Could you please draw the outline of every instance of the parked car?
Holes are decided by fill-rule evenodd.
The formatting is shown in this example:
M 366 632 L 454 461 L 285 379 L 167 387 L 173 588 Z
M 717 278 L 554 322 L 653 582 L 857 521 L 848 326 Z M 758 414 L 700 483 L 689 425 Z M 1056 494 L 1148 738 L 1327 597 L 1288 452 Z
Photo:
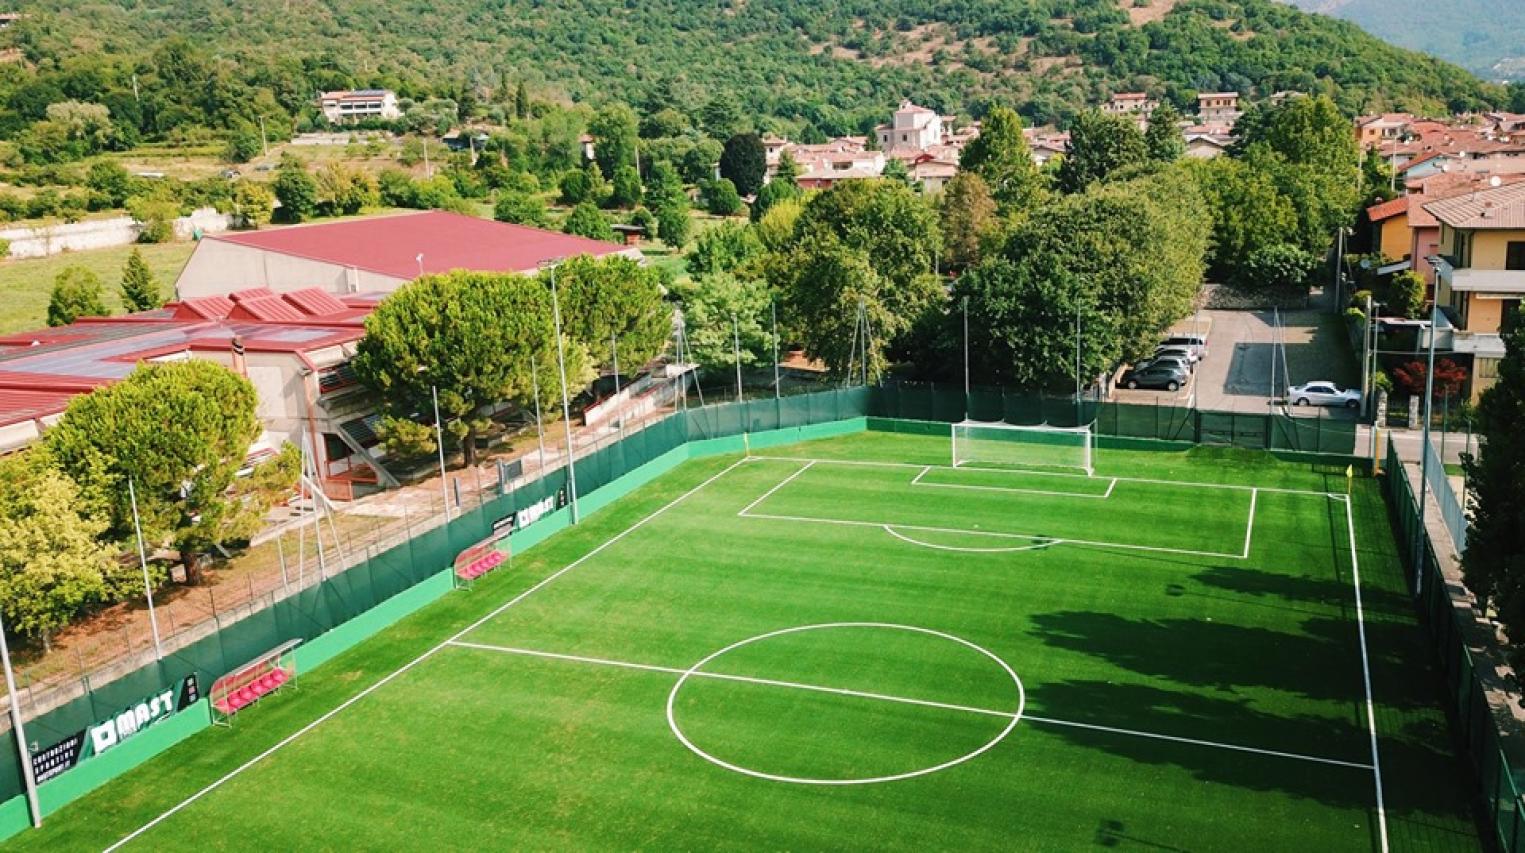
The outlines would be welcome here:
M 1205 359 L 1208 354 L 1207 338 L 1203 335 L 1189 334 L 1166 337 L 1159 346 L 1166 347 L 1182 347 L 1191 350 L 1199 360 Z
M 1119 382 L 1128 389 L 1147 388 L 1161 388 L 1174 392 L 1187 383 L 1188 372 L 1176 366 L 1170 365 L 1152 365 L 1146 364 L 1132 368 L 1124 373 Z
M 1176 346 L 1162 346 L 1156 348 L 1153 358 L 1157 358 L 1171 356 L 1178 357 L 1190 364 L 1194 368 L 1197 362 L 1201 360 L 1201 354 L 1190 347 Z
M 1160 355 L 1137 364 L 1134 369 L 1141 369 L 1158 366 L 1174 367 L 1188 374 L 1194 370 L 1195 365 L 1191 363 L 1185 358 L 1179 355 Z
M 1326 406 L 1356 408 L 1361 404 L 1361 392 L 1354 389 L 1341 389 L 1332 382 L 1320 380 L 1294 386 L 1289 386 L 1287 390 L 1287 398 L 1292 404 L 1300 406 Z

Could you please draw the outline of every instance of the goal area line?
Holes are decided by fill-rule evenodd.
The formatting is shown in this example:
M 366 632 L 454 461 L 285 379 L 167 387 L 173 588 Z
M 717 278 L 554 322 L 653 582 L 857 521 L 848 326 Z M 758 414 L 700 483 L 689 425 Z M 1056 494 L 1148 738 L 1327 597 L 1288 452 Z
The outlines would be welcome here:
M 1105 500 L 1110 497 L 1117 484 L 1117 478 L 1093 478 L 1109 480 L 1107 488 L 1103 494 L 1096 494 L 1010 487 L 924 482 L 923 478 L 935 467 L 927 465 L 909 482 L 911 486 L 979 491 L 1001 492 Z M 964 466 L 960 466 L 952 470 L 965 471 L 987 471 L 993 469 L 977 469 Z M 1040 472 L 1030 472 L 1018 470 L 1007 471 L 1000 468 L 1001 473 L 1023 474 Z
M 458 640 L 450 640 L 448 645 L 460 648 L 510 655 L 646 672 L 758 685 L 918 706 L 964 713 L 1114 734 L 1335 766 L 1365 771 L 1374 769 L 1370 764 L 1303 753 L 1267 749 L 1238 744 L 1060 719 L 996 709 L 786 680 L 722 673 L 588 656 Z

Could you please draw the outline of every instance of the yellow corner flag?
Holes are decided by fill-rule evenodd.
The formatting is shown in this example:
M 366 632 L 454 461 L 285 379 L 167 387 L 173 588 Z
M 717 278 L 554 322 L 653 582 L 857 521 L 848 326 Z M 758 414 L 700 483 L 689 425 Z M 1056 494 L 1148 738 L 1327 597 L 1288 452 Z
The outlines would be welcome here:
M 1353 465 L 1348 465 L 1345 473 L 1347 478 L 1347 495 L 1351 494 L 1354 473 L 1353 469 Z

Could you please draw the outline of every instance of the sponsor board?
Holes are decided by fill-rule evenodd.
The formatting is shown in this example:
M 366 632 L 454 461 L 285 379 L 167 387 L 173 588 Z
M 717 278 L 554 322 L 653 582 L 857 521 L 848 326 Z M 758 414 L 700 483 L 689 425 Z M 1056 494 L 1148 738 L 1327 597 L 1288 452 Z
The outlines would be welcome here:
M 178 688 L 170 687 L 149 696 L 105 720 L 90 726 L 45 748 L 32 753 L 31 758 L 35 779 L 39 784 L 62 774 L 88 758 L 105 752 L 195 703 L 200 697 L 196 675 L 185 676 Z

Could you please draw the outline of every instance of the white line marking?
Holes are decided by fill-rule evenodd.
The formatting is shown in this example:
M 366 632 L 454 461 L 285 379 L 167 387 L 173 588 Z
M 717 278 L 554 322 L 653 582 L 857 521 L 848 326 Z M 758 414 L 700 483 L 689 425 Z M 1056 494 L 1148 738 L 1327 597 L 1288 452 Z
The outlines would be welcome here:
M 740 514 L 744 514 L 762 502 L 801 475 L 816 463 L 813 461 L 807 461 L 804 465 L 792 474 L 779 482 L 741 510 Z
M 1112 478 L 1105 492 L 1101 494 L 1093 494 L 1012 487 L 922 482 L 922 477 L 929 471 L 930 465 L 909 482 L 911 486 L 1013 493 L 1104 500 L 1110 497 L 1112 490 L 1116 484 L 1116 478 Z M 964 468 L 960 470 L 978 470 Z
M 1252 489 L 1251 496 L 1243 554 L 1245 559 L 1249 559 L 1251 548 L 1251 544 L 1257 499 L 1259 489 Z
M 737 461 L 618 533 L 581 557 L 537 583 L 466 627 L 275 744 L 203 788 L 106 848 L 104 853 L 112 853 L 282 748 L 370 694 L 447 646 L 489 621 L 535 592 L 577 567 L 671 508 L 722 477 L 744 462 L 744 458 Z
M 1369 665 L 1357 552 L 1357 547 L 1351 497 L 1344 496 L 1346 511 L 1359 639 L 1369 732 L 1370 736 L 1371 766 L 1374 776 L 1377 815 L 1379 826 L 1380 849 L 1385 853 L 1389 848 L 1388 832 L 1386 821 L 1383 785 L 1380 764 L 1372 685 Z
M 1043 549 L 1061 543 L 1066 540 L 1055 539 L 1031 545 L 1004 547 L 980 548 L 949 546 L 926 542 L 909 537 L 897 532 L 890 524 L 882 525 L 884 530 L 892 536 L 914 545 L 940 550 L 973 553 L 1007 553 Z
M 860 460 L 846 460 L 788 456 L 754 455 L 751 459 L 764 461 L 809 462 L 833 465 L 851 465 L 871 467 L 910 468 L 920 468 L 927 467 L 948 470 L 971 471 L 986 471 L 1000 473 L 1012 473 L 1016 471 L 1032 475 L 1094 479 L 1093 475 L 1039 470 L 938 465 Z M 1342 493 L 1335 492 L 1216 483 L 1146 478 L 1115 477 L 1121 482 L 1243 491 L 1257 490 L 1266 492 L 1328 497 L 1344 497 Z
M 1259 748 L 1214 741 L 1023 714 L 1020 719 L 1043 724 L 1091 730 L 1261 755 L 1364 770 L 1373 770 L 1373 765 L 1305 754 Z M 709 672 L 693 671 L 691 676 L 804 690 L 916 705 L 1010 719 L 1018 715 L 1007 711 L 794 682 Z M 681 676 L 690 670 L 679 667 L 670 667 L 608 659 L 484 644 L 452 641 L 449 645 L 510 654 Z
M 1238 560 L 1245 559 L 1244 554 L 1215 552 L 1121 543 L 1065 538 L 1062 543 L 1098 547 Z M 1054 538 L 1048 536 L 893 523 L 894 527 L 904 530 L 957 534 L 1037 541 L 1048 541 Z M 738 517 L 753 519 L 799 522 L 875 528 L 883 528 L 890 525 L 884 522 L 850 520 L 739 512 Z

